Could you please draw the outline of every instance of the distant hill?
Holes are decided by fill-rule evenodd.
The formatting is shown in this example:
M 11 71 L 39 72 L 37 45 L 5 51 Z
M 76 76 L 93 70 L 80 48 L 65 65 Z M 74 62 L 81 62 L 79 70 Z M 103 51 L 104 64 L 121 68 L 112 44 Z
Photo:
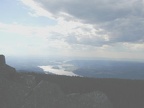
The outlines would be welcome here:
M 62 74 L 67 72 L 61 72 L 59 71 L 61 70 L 56 67 L 61 67 L 62 70 L 67 71 L 73 73 L 73 75 L 83 76 L 85 77 L 104 78 L 114 78 L 133 79 L 144 79 L 144 62 L 133 61 L 129 61 L 111 60 L 72 60 L 71 58 L 71 60 L 67 58 L 60 60 L 56 58 L 50 58 L 52 59 L 46 58 L 26 58 L 28 57 L 18 58 L 19 57 L 12 58 L 8 57 L 7 61 L 9 65 L 10 65 L 16 68 L 17 72 L 27 72 L 44 73 L 42 74 L 48 73 L 57 74 L 57 71 L 58 71 Z M 40 66 L 44 66 L 53 67 L 55 68 L 52 68 L 56 70 L 56 72 L 51 72 L 51 71 L 40 68 Z M 69 74 L 70 73 L 66 74 L 69 75 Z
M 86 77 L 104 78 L 115 78 L 132 79 L 144 79 L 144 64 L 143 62 L 129 61 L 122 61 L 106 60 L 73 60 L 66 63 L 72 64 L 76 67 L 78 68 L 72 72 L 76 73 L 74 74 L 80 75 Z

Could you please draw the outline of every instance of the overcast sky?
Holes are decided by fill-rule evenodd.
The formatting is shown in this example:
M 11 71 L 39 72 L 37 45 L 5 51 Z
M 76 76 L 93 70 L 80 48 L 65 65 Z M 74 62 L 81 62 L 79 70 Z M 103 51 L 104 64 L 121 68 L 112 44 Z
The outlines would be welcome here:
M 110 58 L 144 59 L 144 0 L 87 0 L 1 0 L 0 3 L 0 53 L 9 56 L 16 56 L 20 55 L 25 56 L 42 56 L 46 57 L 51 55 L 56 56 L 84 57 L 99 58 L 99 57 Z

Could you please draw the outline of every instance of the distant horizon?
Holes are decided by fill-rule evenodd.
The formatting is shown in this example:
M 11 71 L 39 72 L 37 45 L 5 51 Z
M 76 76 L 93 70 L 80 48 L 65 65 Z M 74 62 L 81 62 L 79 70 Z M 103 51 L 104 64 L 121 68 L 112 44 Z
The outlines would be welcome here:
M 6 63 L 11 66 L 14 67 L 17 71 L 18 72 L 30 72 L 46 74 L 67 75 L 65 76 L 83 76 L 87 77 L 104 78 L 116 78 L 135 79 L 144 79 L 144 72 L 143 74 L 144 66 L 144 61 L 137 60 L 119 59 L 109 59 L 99 58 L 95 59 L 77 58 L 70 58 L 64 57 L 58 58 L 56 57 L 42 58 L 28 57 L 30 58 L 18 57 L 6 57 L 5 55 L 6 59 Z
M 62 56 L 12 56 L 1 54 L 0 55 L 4 55 L 8 61 L 8 59 L 14 59 L 12 60 L 16 59 L 20 59 L 20 60 L 24 59 L 29 61 L 30 60 L 99 60 L 114 61 L 121 61 L 136 62 L 144 62 L 144 59 L 138 59 L 124 58 L 113 58 L 99 57 L 76 57 Z

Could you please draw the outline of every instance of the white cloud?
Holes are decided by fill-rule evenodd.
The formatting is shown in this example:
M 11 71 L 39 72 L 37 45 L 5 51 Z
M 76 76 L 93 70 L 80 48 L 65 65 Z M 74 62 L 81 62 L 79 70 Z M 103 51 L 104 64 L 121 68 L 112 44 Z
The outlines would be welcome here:
M 121 58 L 125 56 L 128 57 L 130 51 L 133 51 L 133 57 L 136 52 L 135 51 L 142 53 L 144 44 L 143 45 L 144 39 L 144 15 L 143 0 L 133 0 L 129 1 L 123 0 L 118 1 L 116 0 L 91 0 L 87 1 L 79 0 L 20 0 L 26 6 L 30 8 L 28 14 L 33 17 L 37 17 L 41 16 L 49 18 L 58 21 L 56 25 L 36 27 L 32 26 L 17 24 L 19 23 L 13 24 L 8 24 L 0 23 L 0 31 L 9 32 L 19 34 L 23 36 L 31 36 L 37 38 L 43 38 L 44 43 L 38 49 L 40 50 L 43 46 L 43 50 L 48 50 L 47 53 L 52 52 L 53 54 L 58 52 L 62 55 L 67 55 L 90 56 L 101 56 L 114 57 L 121 56 Z M 30 50 L 35 47 L 29 47 Z M 35 52 L 39 50 L 35 50 Z
M 125 0 L 118 0 L 120 1 L 114 0 L 92 0 L 83 2 L 83 0 L 52 0 L 54 1 L 48 0 L 32 0 L 26 1 L 28 0 L 22 0 L 23 2 L 37 12 L 39 12 L 41 9 L 51 14 L 52 15 L 48 15 L 48 17 L 54 17 L 58 21 L 59 18 L 63 18 L 63 19 L 68 21 L 72 20 L 76 22 L 78 21 L 82 23 L 88 23 L 92 25 L 90 26 L 96 26 L 95 30 L 100 29 L 104 30 L 103 31 L 103 35 L 101 35 L 102 39 L 104 38 L 106 39 L 104 40 L 99 42 L 105 44 L 105 40 L 106 40 L 112 42 L 110 43 L 121 42 L 137 42 L 141 41 L 144 42 L 143 32 L 144 26 L 144 1 L 142 0 L 133 0 L 129 1 Z M 88 42 L 83 42 L 85 43 L 83 44 L 89 43 L 90 45 L 91 40 L 90 42 L 88 38 Z M 33 4 L 28 2 L 31 2 L 29 1 L 33 2 Z M 37 6 L 33 5 L 37 3 Z M 47 14 L 41 14 L 43 16 Z M 87 37 L 86 33 L 81 35 L 86 35 Z M 97 41 L 97 38 L 94 40 Z
M 32 0 L 20 0 L 23 4 L 31 8 L 31 12 L 29 12 L 30 15 L 35 16 L 43 16 L 48 17 L 54 19 L 53 15 L 51 13 L 40 7 L 40 4 L 35 2 Z
M 132 43 L 123 43 L 123 46 L 131 50 L 131 51 L 138 52 L 136 51 L 140 52 L 138 51 L 143 52 L 144 50 L 144 43 L 134 43 L 136 44 Z
M 39 3 L 38 3 L 33 0 L 22 0 L 23 3 L 31 8 L 35 13 L 34 16 L 36 16 L 35 14 L 40 15 L 38 13 L 39 11 L 43 11 L 41 15 L 41 16 L 45 16 L 46 14 L 48 18 L 53 18 L 50 16 L 53 16 L 58 23 L 56 26 L 51 27 L 47 27 L 47 31 L 50 31 L 47 33 L 44 34 L 46 34 L 52 38 L 53 39 L 57 39 L 55 38 L 61 39 L 61 38 L 67 42 L 69 42 L 71 44 L 84 44 L 99 45 L 97 46 L 107 43 L 109 41 L 109 37 L 107 33 L 102 29 L 98 27 L 94 26 L 90 24 L 85 24 L 83 23 L 79 20 L 75 18 L 71 15 L 70 14 L 63 11 L 61 11 L 57 14 L 52 13 L 41 6 L 43 4 Z M 44 13 L 45 12 L 51 13 L 51 15 L 47 15 L 48 14 Z M 51 3 L 55 3 L 55 1 L 48 1 Z M 75 40 L 71 40 L 72 38 L 74 39 L 75 37 Z M 44 33 L 44 32 L 42 33 L 43 35 Z M 63 1 L 66 2 L 68 1 Z

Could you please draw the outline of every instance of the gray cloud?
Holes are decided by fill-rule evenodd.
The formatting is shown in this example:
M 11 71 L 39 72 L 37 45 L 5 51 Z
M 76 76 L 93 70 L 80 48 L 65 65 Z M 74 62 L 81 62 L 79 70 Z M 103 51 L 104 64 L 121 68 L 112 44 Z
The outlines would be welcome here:
M 124 3 L 131 3 L 129 2 L 125 2 L 125 0 L 115 1 L 117 0 L 91 0 L 87 1 L 79 0 L 52 0 L 54 1 L 48 0 L 34 0 L 42 4 L 43 7 L 52 13 L 57 14 L 57 15 L 61 12 L 65 12 L 79 19 L 81 19 L 85 21 L 90 23 L 97 22 L 102 22 L 114 20 L 118 18 L 120 18 L 128 15 L 131 11 L 132 7 L 131 5 L 129 6 Z
M 105 33 L 105 34 L 109 33 L 109 42 L 95 38 L 89 39 L 91 38 L 85 38 L 81 40 L 77 40 L 76 36 L 71 36 L 67 38 L 66 37 L 66 41 L 72 43 L 87 44 L 91 44 L 95 45 L 94 43 L 99 41 L 100 42 L 104 44 L 110 43 L 121 42 L 144 42 L 144 1 L 142 0 L 129 0 L 131 1 L 125 0 L 86 0 L 88 1 L 80 0 L 34 0 L 37 2 L 41 4 L 41 6 L 50 12 L 56 17 L 57 17 L 62 14 L 60 13 L 62 12 L 66 13 L 70 15 L 74 18 L 81 20 L 84 23 L 88 23 L 93 25 L 102 29 L 104 29 Z
M 144 42 L 144 19 L 139 17 L 134 17 L 136 16 L 122 19 L 120 19 L 118 20 L 110 23 L 104 26 L 104 28 L 108 31 L 112 33 L 110 35 L 111 41 L 122 42 Z
M 105 44 L 109 44 L 110 42 L 105 39 L 101 36 L 96 36 L 94 35 L 90 37 L 88 36 L 83 37 L 76 35 L 71 35 L 67 36 L 65 39 L 64 37 L 64 41 L 69 43 L 72 44 L 81 44 L 86 45 L 97 46 L 101 46 Z

